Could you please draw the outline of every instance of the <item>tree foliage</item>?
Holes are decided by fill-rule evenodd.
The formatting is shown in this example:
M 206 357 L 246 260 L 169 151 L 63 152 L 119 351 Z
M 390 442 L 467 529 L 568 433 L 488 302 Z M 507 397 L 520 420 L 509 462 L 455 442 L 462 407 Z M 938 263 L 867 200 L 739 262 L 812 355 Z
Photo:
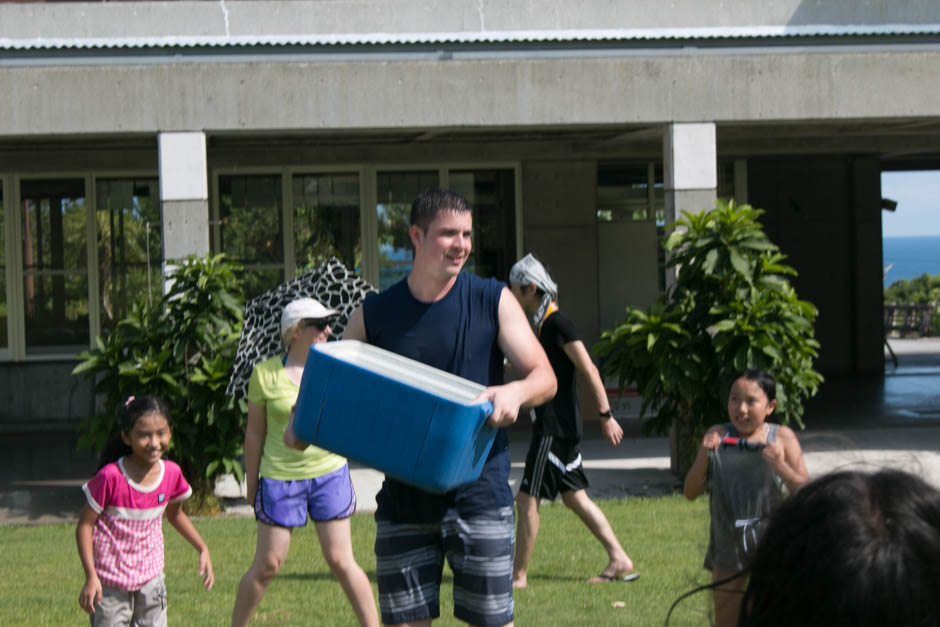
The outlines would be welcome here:
M 940 304 L 940 275 L 932 275 L 926 273 L 909 280 L 897 280 L 884 290 L 884 302 L 900 304 Z M 932 316 L 930 333 L 934 336 L 940 336 L 940 310 Z
M 216 477 L 230 472 L 240 481 L 243 473 L 239 458 L 242 453 L 244 411 L 225 392 L 234 359 L 242 322 L 243 301 L 235 275 L 238 267 L 219 255 L 202 258 L 190 257 L 170 273 L 171 289 L 152 305 L 145 299 L 136 302 L 108 335 L 96 338 L 95 348 L 81 353 L 74 373 L 95 378 L 95 392 L 101 397 L 102 413 L 91 416 L 83 424 L 79 443 L 81 447 L 101 450 L 116 429 L 116 408 L 130 395 L 154 394 L 163 398 L 171 409 L 174 427 L 169 457 L 177 461 L 197 492 L 210 493 Z
M 679 453 L 681 462 L 687 464 L 702 434 L 710 425 L 727 421 L 726 399 L 732 375 L 748 367 L 764 368 L 778 379 L 776 421 L 802 426 L 803 400 L 815 394 L 823 377 L 812 368 L 819 346 L 814 337 L 813 323 L 818 311 L 812 304 L 799 300 L 787 277 L 797 274 L 763 231 L 758 220 L 761 210 L 720 200 L 713 211 L 685 214 L 673 225 L 664 245 L 667 252 L 667 269 L 677 270 L 677 279 L 665 298 L 648 309 L 627 307 L 625 320 L 605 332 L 594 349 L 601 359 L 604 374 L 617 377 L 621 387 L 634 381 L 643 399 L 641 415 L 654 414 L 644 424 L 645 431 L 663 433 L 675 424 L 685 445 Z

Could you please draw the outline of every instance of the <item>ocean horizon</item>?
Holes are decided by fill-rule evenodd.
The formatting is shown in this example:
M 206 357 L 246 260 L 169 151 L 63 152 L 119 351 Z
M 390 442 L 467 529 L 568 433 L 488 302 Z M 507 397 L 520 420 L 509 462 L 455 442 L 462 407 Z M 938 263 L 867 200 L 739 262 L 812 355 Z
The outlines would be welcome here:
M 900 237 L 883 237 L 883 267 L 886 271 L 884 275 L 883 286 L 888 287 L 894 282 L 900 280 L 909 280 L 925 273 L 933 275 L 940 275 L 940 236 L 904 236 Z

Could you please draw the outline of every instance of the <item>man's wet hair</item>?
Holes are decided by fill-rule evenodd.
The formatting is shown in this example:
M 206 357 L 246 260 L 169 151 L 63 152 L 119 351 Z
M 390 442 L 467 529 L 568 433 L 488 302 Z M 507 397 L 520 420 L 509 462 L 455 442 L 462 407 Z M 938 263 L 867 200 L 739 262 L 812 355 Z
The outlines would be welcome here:
M 471 210 L 468 202 L 460 195 L 452 191 L 440 188 L 428 188 L 421 192 L 411 205 L 410 220 L 410 225 L 416 225 L 426 232 L 428 227 L 438 214 L 443 211 L 467 212 Z

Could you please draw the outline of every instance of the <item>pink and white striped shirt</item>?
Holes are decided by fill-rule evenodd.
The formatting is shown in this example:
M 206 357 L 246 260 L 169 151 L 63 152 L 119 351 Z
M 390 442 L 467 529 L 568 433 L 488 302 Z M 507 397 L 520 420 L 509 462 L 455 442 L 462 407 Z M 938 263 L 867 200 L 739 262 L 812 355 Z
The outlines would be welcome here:
M 186 500 L 193 492 L 175 462 L 160 460 L 160 474 L 156 481 L 147 487 L 137 484 L 126 474 L 122 458 L 98 470 L 94 478 L 82 487 L 89 505 L 99 515 L 93 530 L 94 563 L 96 572 L 103 585 L 130 591 L 138 590 L 148 581 L 160 574 L 164 567 L 164 547 L 162 529 L 163 514 L 168 503 Z

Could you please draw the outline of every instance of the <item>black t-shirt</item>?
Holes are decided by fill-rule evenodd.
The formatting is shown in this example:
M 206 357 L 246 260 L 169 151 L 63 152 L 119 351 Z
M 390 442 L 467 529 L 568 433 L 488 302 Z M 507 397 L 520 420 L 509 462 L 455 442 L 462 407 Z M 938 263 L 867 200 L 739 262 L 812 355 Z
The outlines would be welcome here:
M 552 400 L 536 409 L 536 431 L 550 436 L 572 439 L 580 439 L 582 435 L 582 423 L 576 407 L 576 381 L 574 364 L 563 350 L 564 344 L 579 340 L 572 322 L 558 310 L 545 319 L 539 332 L 539 340 L 553 368 L 557 381 L 557 393 Z

